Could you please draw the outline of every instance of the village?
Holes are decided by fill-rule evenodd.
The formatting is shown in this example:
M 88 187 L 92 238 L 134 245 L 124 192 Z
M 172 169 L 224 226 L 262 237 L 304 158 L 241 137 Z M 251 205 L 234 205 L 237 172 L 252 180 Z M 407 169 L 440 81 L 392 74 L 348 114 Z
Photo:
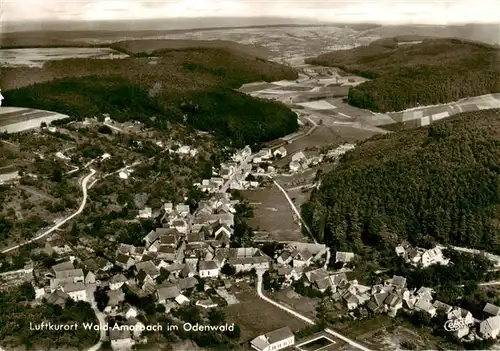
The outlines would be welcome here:
M 219 170 L 213 169 L 213 177 L 196 184 L 207 195 L 207 199 L 200 201 L 195 212 L 191 213 L 189 205 L 165 203 L 160 210 L 146 207 L 138 212 L 137 219 L 156 219 L 162 225 L 150 231 L 143 239 L 141 247 L 119 243 L 112 260 L 96 255 L 89 246 L 76 251 L 55 234 L 39 251 L 58 259 L 50 269 L 34 269 L 32 264 L 20 270 L 2 273 L 2 281 L 12 284 L 27 280 L 33 285 L 36 300 L 63 306 L 68 299 L 88 302 L 92 306 L 99 321 L 103 340 L 109 340 L 114 350 L 130 349 L 134 344 L 148 343 L 143 334 L 149 327 L 144 311 L 126 301 L 126 294 L 134 294 L 140 298 L 150 297 L 165 315 L 181 306 L 194 305 L 207 310 L 240 303 L 227 289 L 241 281 L 253 281 L 256 274 L 276 278 L 282 287 L 292 286 L 300 281 L 308 288 L 327 295 L 333 303 L 341 303 L 346 309 L 348 318 L 357 319 L 381 313 L 394 317 L 402 310 L 426 313 L 430 318 L 445 315 L 447 330 L 458 338 L 470 340 L 477 338 L 496 338 L 500 332 L 500 308 L 488 302 L 483 310 L 492 316 L 482 321 L 475 319 L 469 311 L 433 299 L 433 287 L 407 288 L 405 276 L 394 276 L 383 283 L 370 286 L 361 284 L 355 279 L 348 279 L 348 274 L 357 268 L 353 265 L 356 255 L 352 252 L 331 252 L 324 244 L 297 242 L 288 242 L 272 255 L 267 255 L 258 244 L 248 247 L 233 247 L 235 216 L 241 200 L 232 198 L 229 189 L 241 190 L 260 186 L 263 179 L 275 176 L 281 168 L 272 165 L 286 156 L 286 148 L 263 149 L 255 153 L 247 146 L 232 156 L 232 161 L 222 164 Z M 395 248 L 395 254 L 417 268 L 450 264 L 439 246 L 426 250 L 403 244 Z M 250 341 L 250 347 L 259 350 L 277 350 L 295 345 L 294 333 L 284 323 L 282 328 L 257 337 Z M 311 161 L 300 152 L 293 156 L 285 172 L 295 172 L 306 169 Z M 346 144 L 319 156 L 319 161 L 336 159 L 355 146 Z M 197 152 L 182 146 L 173 152 L 188 154 Z M 104 329 L 111 321 L 118 321 L 121 327 Z M 127 179 L 120 173 L 119 178 Z

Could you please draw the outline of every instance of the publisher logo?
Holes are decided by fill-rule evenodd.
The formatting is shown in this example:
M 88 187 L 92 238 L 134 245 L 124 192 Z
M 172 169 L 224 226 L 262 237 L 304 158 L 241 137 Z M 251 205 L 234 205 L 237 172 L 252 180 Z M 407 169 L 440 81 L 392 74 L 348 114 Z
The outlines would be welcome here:
M 447 331 L 457 331 L 474 325 L 474 322 L 463 318 L 456 318 L 458 319 L 448 320 L 444 325 L 444 329 Z

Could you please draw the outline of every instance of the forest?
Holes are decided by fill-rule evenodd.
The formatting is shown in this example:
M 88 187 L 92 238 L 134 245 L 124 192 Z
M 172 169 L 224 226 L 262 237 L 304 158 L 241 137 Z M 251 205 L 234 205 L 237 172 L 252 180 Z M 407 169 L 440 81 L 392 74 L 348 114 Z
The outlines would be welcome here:
M 349 89 L 348 102 L 354 106 L 378 112 L 390 112 L 402 110 L 420 105 L 430 105 L 454 101 L 468 97 L 500 92 L 500 49 L 486 44 L 453 39 L 427 39 L 413 45 L 398 42 L 398 38 L 386 38 L 367 45 L 344 51 L 337 51 L 306 60 L 306 62 L 312 64 L 337 67 L 347 72 L 362 76 L 371 80 Z
M 321 187 L 313 193 L 310 200 L 302 209 L 305 220 L 309 223 L 317 239 L 338 250 L 362 251 L 367 248 L 390 250 L 405 240 L 414 246 L 431 247 L 436 243 L 470 247 L 500 253 L 500 109 L 460 114 L 427 127 L 374 137 L 360 144 L 352 151 L 345 154 L 337 168 L 323 176 Z
M 49 62 L 42 68 L 2 68 L 2 74 L 5 102 L 12 106 L 21 106 L 55 111 L 66 114 L 76 119 L 98 116 L 107 113 L 116 121 L 138 120 L 152 127 L 163 129 L 170 123 L 181 123 L 197 129 L 211 132 L 222 141 L 235 147 L 265 142 L 298 130 L 296 115 L 283 104 L 249 97 L 234 90 L 245 83 L 256 81 L 271 81 L 297 78 L 297 73 L 291 68 L 241 53 L 219 48 L 191 48 L 180 50 L 164 50 L 149 54 L 156 57 L 133 57 L 117 60 L 73 59 Z

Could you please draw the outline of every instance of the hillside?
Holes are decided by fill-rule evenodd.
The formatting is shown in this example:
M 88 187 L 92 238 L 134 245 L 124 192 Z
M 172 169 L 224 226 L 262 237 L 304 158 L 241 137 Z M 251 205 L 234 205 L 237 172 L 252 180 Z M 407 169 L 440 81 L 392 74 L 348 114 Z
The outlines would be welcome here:
M 485 249 L 500 253 L 500 109 L 463 113 L 428 127 L 388 134 L 367 140 L 345 156 L 337 168 L 324 176 L 319 190 L 314 192 L 309 203 L 303 207 L 303 213 L 318 239 L 337 249 L 361 251 L 366 245 L 388 250 L 404 240 L 408 240 L 415 245 L 427 245 L 433 242 Z
M 74 59 L 47 62 L 42 68 L 5 68 L 1 70 L 0 80 L 6 104 L 57 111 L 78 118 L 89 117 L 108 112 L 114 119 L 121 121 L 134 119 L 159 128 L 165 127 L 168 122 L 181 122 L 198 129 L 213 131 L 215 135 L 237 146 L 262 142 L 293 132 L 298 128 L 295 114 L 282 104 L 251 98 L 233 90 L 244 83 L 255 81 L 272 81 L 284 79 L 296 79 L 297 73 L 290 68 L 242 53 L 220 48 L 190 48 L 181 50 L 165 50 L 148 54 L 157 57 L 131 57 L 126 59 L 108 60 Z
M 425 39 L 422 43 L 410 45 L 398 42 L 398 38 L 378 40 L 368 46 L 355 48 L 351 50 L 332 52 L 307 60 L 307 63 L 338 67 L 344 70 L 373 80 L 364 83 L 350 89 L 348 100 L 351 105 L 379 112 L 389 112 L 402 110 L 420 105 L 428 105 L 449 102 L 472 96 L 500 92 L 500 49 L 489 45 L 452 39 Z

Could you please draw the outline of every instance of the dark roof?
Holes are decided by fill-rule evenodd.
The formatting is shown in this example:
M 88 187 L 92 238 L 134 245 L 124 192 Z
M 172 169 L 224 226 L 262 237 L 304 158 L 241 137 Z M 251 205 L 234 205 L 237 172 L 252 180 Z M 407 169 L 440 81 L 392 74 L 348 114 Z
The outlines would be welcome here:
M 194 288 L 197 284 L 198 282 L 196 278 L 192 277 L 188 277 L 186 278 L 180 279 L 177 283 L 177 285 L 181 291 L 184 290 L 191 289 L 189 288 Z

